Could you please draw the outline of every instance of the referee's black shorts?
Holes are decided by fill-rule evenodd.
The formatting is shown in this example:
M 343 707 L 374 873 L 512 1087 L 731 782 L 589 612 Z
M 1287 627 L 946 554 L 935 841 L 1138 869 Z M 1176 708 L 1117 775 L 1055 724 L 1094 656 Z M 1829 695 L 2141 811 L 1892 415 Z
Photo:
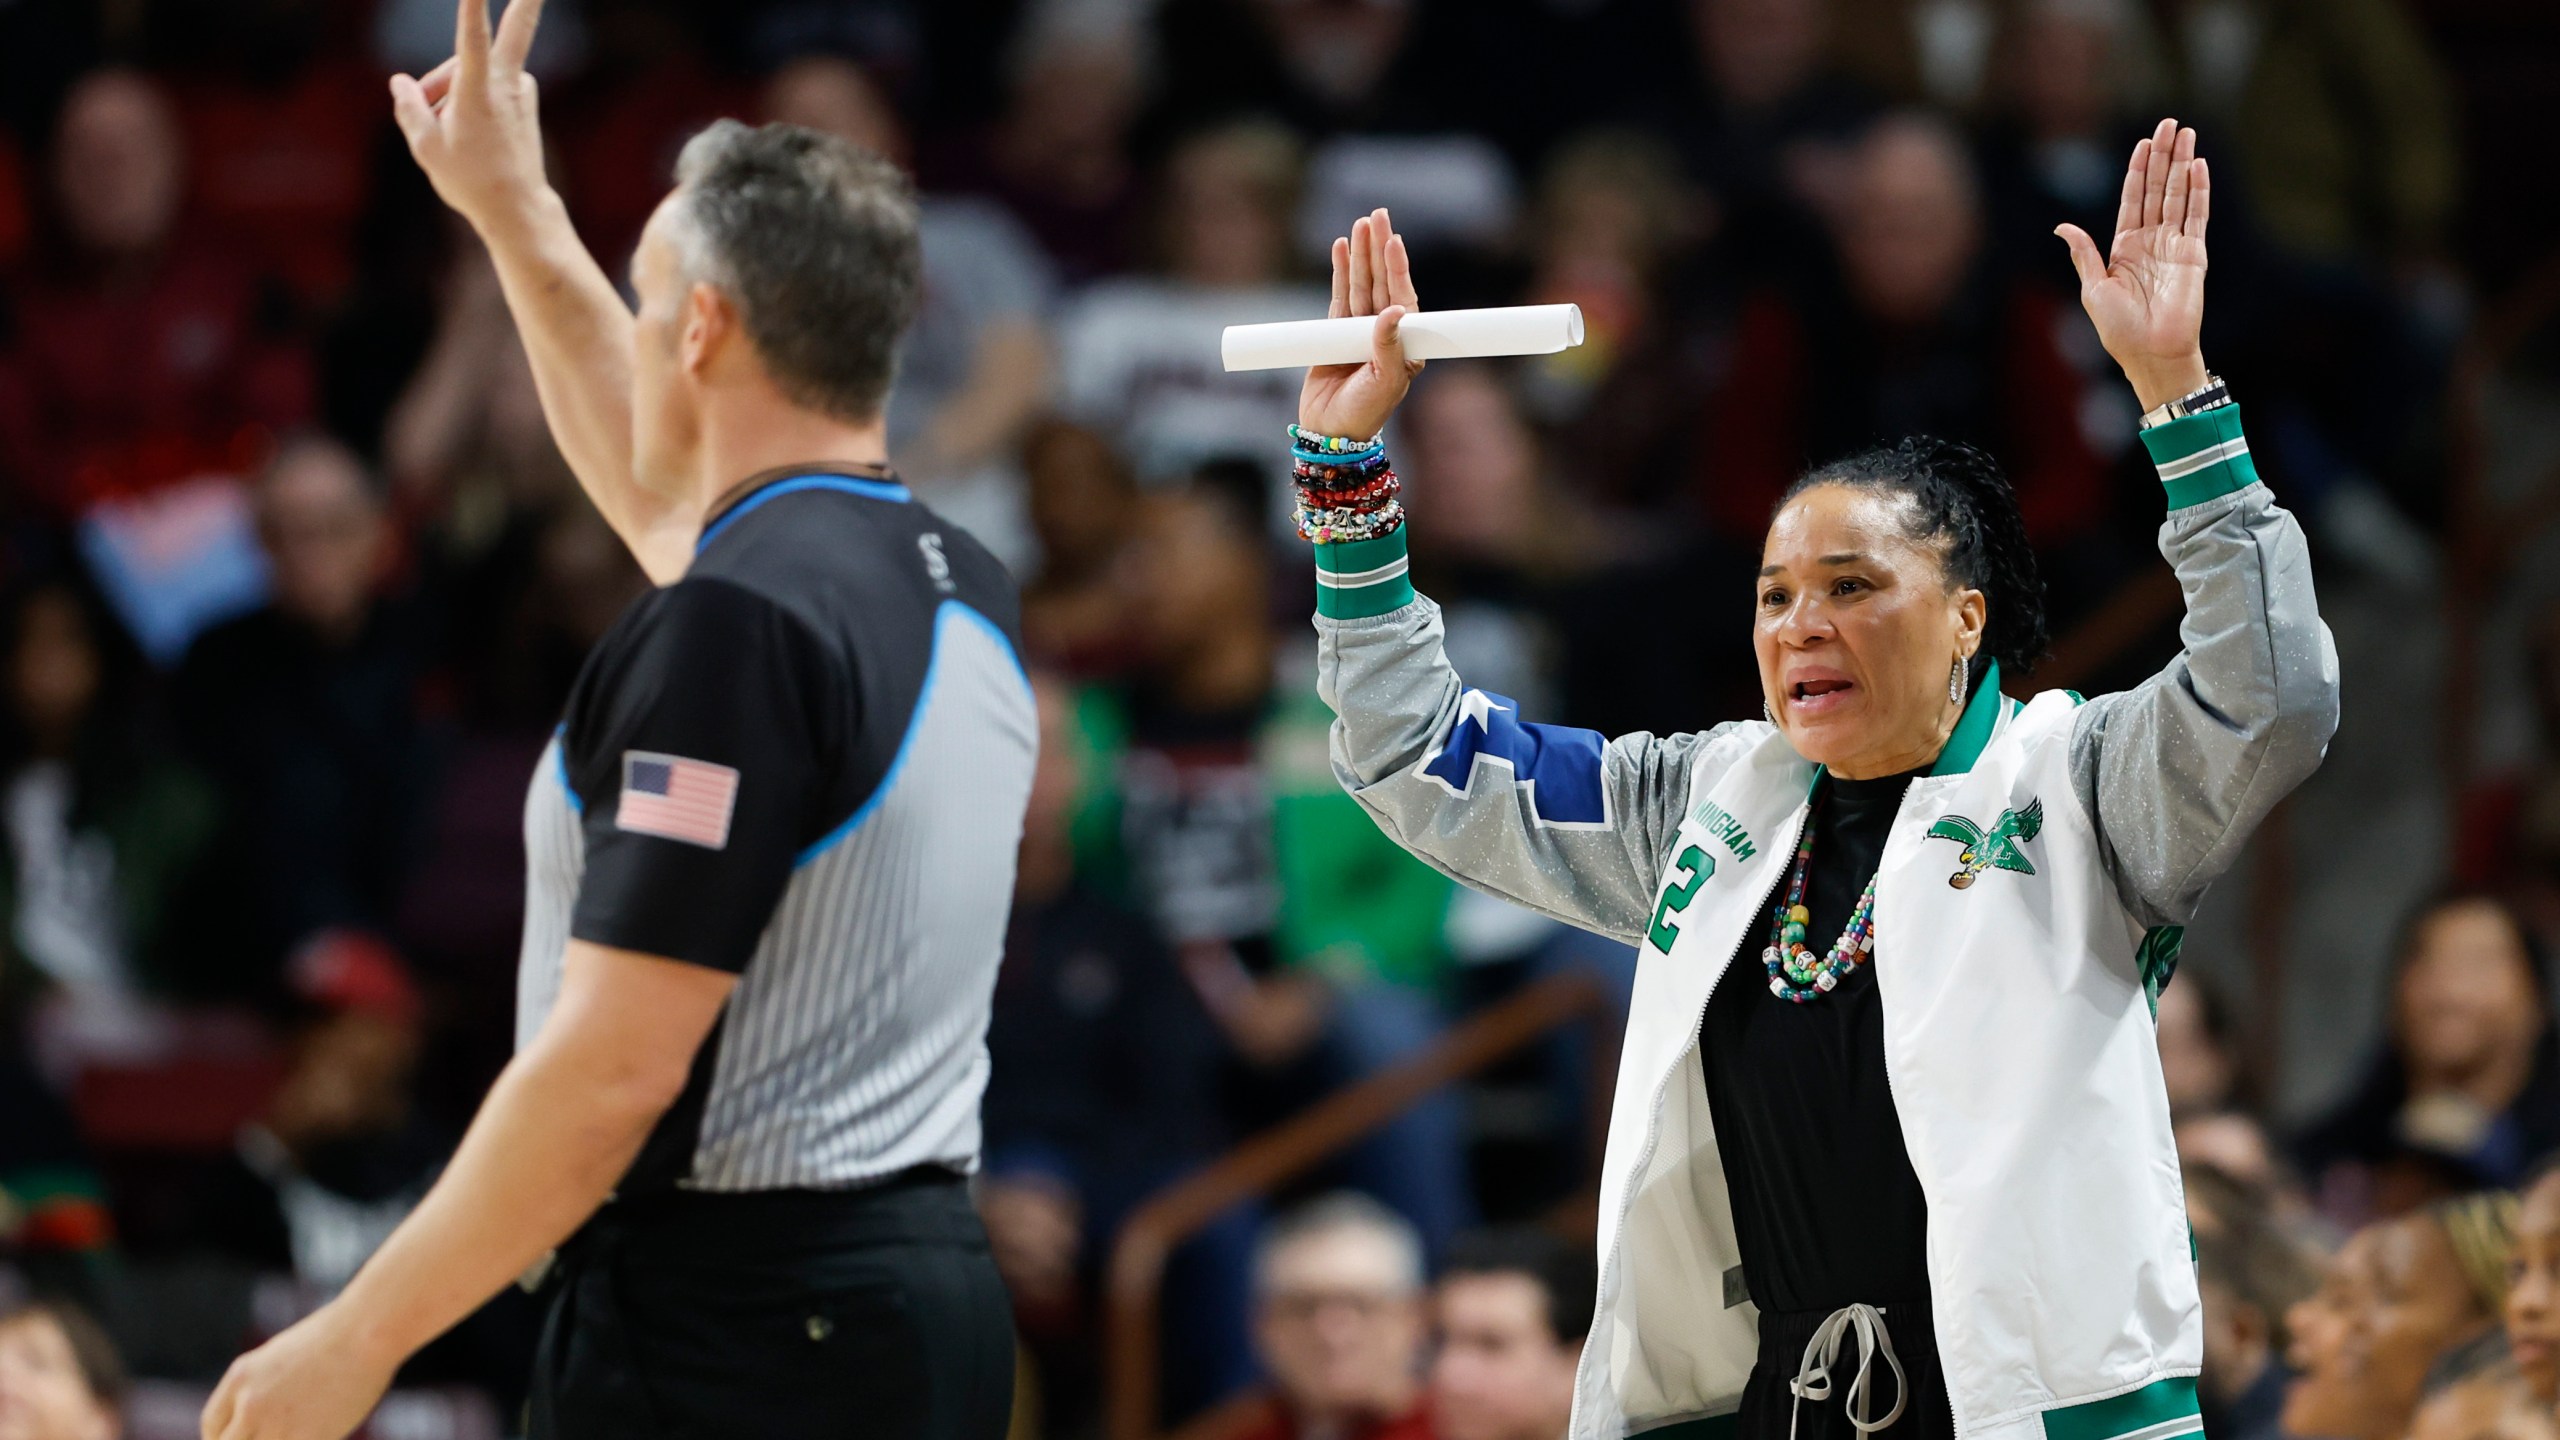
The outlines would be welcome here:
M 892 1440 L 998 1440 L 1007 1428 L 1015 1372 L 1009 1304 L 963 1182 L 949 1171 L 930 1170 L 851 1192 L 666 1193 L 610 1203 L 560 1251 L 536 1363 L 527 1426 L 531 1440 L 793 1440 L 858 1436 Z

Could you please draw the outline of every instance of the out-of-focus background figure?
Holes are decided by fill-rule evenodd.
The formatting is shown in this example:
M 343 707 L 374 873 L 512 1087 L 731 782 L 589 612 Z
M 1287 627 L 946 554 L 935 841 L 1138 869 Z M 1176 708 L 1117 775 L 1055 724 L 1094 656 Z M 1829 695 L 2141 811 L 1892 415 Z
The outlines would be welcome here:
M 2260 832 L 2189 931 L 2157 1024 L 2205 1294 L 2209 1434 L 2545 1439 L 2560 1366 L 2560 999 L 2560 190 L 2560 12 L 2523 0 L 551 0 L 537 50 L 553 182 L 616 277 L 687 136 L 719 116 L 811 124 L 896 157 L 921 184 L 926 294 L 888 412 L 895 465 L 1016 571 L 1046 742 L 997 996 L 980 1205 L 1016 1301 L 1024 1440 L 1187 1433 L 1547 1436 L 1580 1300 L 1532 1232 L 1585 1249 L 1630 953 L 1450 882 L 1402 853 L 1339 790 L 1275 457 L 1299 376 L 1219 368 L 1221 326 L 1323 314 L 1324 239 L 1391 203 L 1442 306 L 1574 301 L 1590 339 L 1557 357 L 1432 365 L 1394 427 L 1418 584 L 1446 606 L 1449 652 L 1471 681 L 1566 723 L 1620 733 L 1753 714 L 1751 659 L 1701 616 L 1743 615 L 1771 498 L 1802 469 L 1911 429 L 1985 444 L 2016 478 L 2051 589 L 2057 643 L 2034 684 L 2098 693 L 2152 672 L 2176 645 L 2149 464 L 2049 231 L 2109 216 L 2125 153 L 2160 114 L 2199 125 L 2216 161 L 2212 355 L 2247 399 L 2260 466 L 2307 525 L 2347 698 L 2329 760 Z M 488 260 L 403 155 L 381 82 L 444 57 L 453 0 L 0 2 L 0 1306 L 0 1436 L 38 1393 L 54 1435 L 184 1436 L 228 1356 L 319 1304 L 432 1177 L 512 1044 L 525 782 L 588 650 L 645 583 L 560 461 Z M 370 1431 L 411 1440 L 493 1440 L 514 1431 L 531 1341 L 522 1304 L 503 1300 L 405 1372 Z
M 1445 1265 L 1435 1299 L 1440 1340 L 1431 1373 L 1433 1411 L 1438 1434 L 1448 1440 L 1534 1440 L 1560 1434 L 1572 1411 L 1575 1367 L 1591 1321 L 1597 1267 L 1587 1251 L 1548 1229 L 1516 1227 L 1481 1232 L 1461 1240 Z
M 1239 1426 L 1239 1433 L 1257 1440 L 1421 1440 L 1434 1434 L 1430 1395 L 1423 1372 L 1430 1298 L 1421 1237 L 1409 1223 L 1363 1195 L 1338 1194 L 1311 1201 L 1272 1223 L 1254 1260 L 1253 1328 L 1257 1353 L 1271 1380 L 1260 1414 Z
M 72 1303 L 41 1299 L 23 1299 L 0 1304 L 0 1432 L 18 1440 L 114 1440 L 122 1433 L 121 1410 L 127 1377 L 111 1341 L 93 1318 Z

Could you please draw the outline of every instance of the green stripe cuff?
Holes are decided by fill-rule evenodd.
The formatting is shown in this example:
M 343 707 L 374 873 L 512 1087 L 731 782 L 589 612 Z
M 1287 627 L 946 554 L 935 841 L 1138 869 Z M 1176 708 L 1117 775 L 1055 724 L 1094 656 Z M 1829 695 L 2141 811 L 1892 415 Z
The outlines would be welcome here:
M 2046 1440 L 2168 1440 L 2172 1437 L 2202 1433 L 2194 1379 L 2181 1377 L 2161 1380 L 2133 1392 L 2094 1402 L 2044 1412 L 2041 1418 Z
M 1409 577 L 1405 534 L 1401 529 L 1379 539 L 1341 543 L 1318 543 L 1313 546 L 1317 569 L 1317 614 L 1327 619 L 1359 619 L 1384 614 L 1412 603 L 1416 596 Z
M 2240 406 L 2233 403 L 2141 432 L 2141 439 L 2160 472 L 2170 509 L 2181 509 L 2243 489 L 2259 479 L 2241 425 Z

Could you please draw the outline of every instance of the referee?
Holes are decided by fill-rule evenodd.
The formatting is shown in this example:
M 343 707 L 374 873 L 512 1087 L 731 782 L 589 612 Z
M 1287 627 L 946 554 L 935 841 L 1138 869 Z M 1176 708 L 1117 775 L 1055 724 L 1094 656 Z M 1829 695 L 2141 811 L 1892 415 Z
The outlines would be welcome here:
M 365 1418 L 405 1358 L 556 1250 L 528 1425 L 536 1437 L 997 1437 L 1007 1425 L 1014 1358 L 1007 1303 L 963 1184 L 977 1157 L 987 1020 L 1035 750 L 1035 709 L 1014 653 L 1015 595 L 995 560 L 912 499 L 886 469 L 882 406 L 920 285 L 915 203 L 901 175 L 874 155 L 803 129 L 719 123 L 693 139 L 633 258 L 636 319 L 577 239 L 543 175 L 533 84 L 523 71 L 539 0 L 515 0 L 492 39 L 484 0 L 462 0 L 455 61 L 393 87 L 396 117 L 427 176 L 485 240 L 520 326 L 553 431 L 586 490 L 658 584 L 594 649 L 528 794 L 529 891 L 519 986 L 519 1048 L 434 1190 L 335 1301 L 235 1363 L 204 1412 L 206 1437 L 337 1440 Z

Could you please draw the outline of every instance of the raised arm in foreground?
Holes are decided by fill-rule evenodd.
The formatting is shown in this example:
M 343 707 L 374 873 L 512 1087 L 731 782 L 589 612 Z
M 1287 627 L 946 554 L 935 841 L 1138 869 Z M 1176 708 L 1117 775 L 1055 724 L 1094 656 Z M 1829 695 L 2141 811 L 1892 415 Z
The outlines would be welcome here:
M 1466 687 L 1445 659 L 1440 610 L 1410 587 L 1402 528 L 1370 538 L 1342 538 L 1323 528 L 1313 531 L 1319 576 L 1319 686 L 1336 715 L 1330 749 L 1337 778 L 1391 838 L 1439 870 L 1469 885 L 1574 924 L 1637 943 L 1648 933 L 1655 893 L 1687 801 L 1694 756 L 1720 732 L 1659 738 L 1639 733 L 1608 740 L 1595 732 L 1527 723 L 1509 698 Z M 1301 430 L 1356 441 L 1377 435 L 1421 364 L 1405 360 L 1398 333 L 1402 316 L 1418 308 L 1406 249 L 1382 209 L 1334 243 L 1332 316 L 1379 315 L 1368 363 L 1311 369 L 1301 403 Z
M 2334 646 L 2318 614 L 2304 535 L 2255 474 L 2236 404 L 2220 404 L 2181 419 L 2155 419 L 2142 437 L 2160 471 L 2171 510 L 2159 543 L 2178 574 L 2185 600 L 2181 653 L 2158 675 L 2129 691 L 2097 698 L 2082 711 L 2072 737 L 2074 781 L 2095 819 L 2121 894 L 2150 924 L 2182 924 L 2276 802 L 2316 769 L 2338 720 L 2338 670 Z M 2083 302 L 2147 411 L 2187 397 L 2210 383 L 2195 342 L 2201 318 L 2210 181 L 2192 132 L 2167 123 L 2137 148 L 2128 173 L 2110 262 L 2075 227 L 2062 227 L 2081 278 Z
M 485 0 L 460 0 L 455 56 L 424 77 L 394 76 L 390 82 L 396 118 L 412 153 L 442 199 L 469 222 L 488 249 L 522 336 L 553 437 L 590 499 L 658 585 L 673 583 L 688 565 L 701 518 L 693 504 L 647 491 L 635 478 L 632 455 L 633 314 L 573 229 L 565 205 L 544 177 L 536 82 L 524 67 L 542 0 L 514 0 L 492 36 Z

